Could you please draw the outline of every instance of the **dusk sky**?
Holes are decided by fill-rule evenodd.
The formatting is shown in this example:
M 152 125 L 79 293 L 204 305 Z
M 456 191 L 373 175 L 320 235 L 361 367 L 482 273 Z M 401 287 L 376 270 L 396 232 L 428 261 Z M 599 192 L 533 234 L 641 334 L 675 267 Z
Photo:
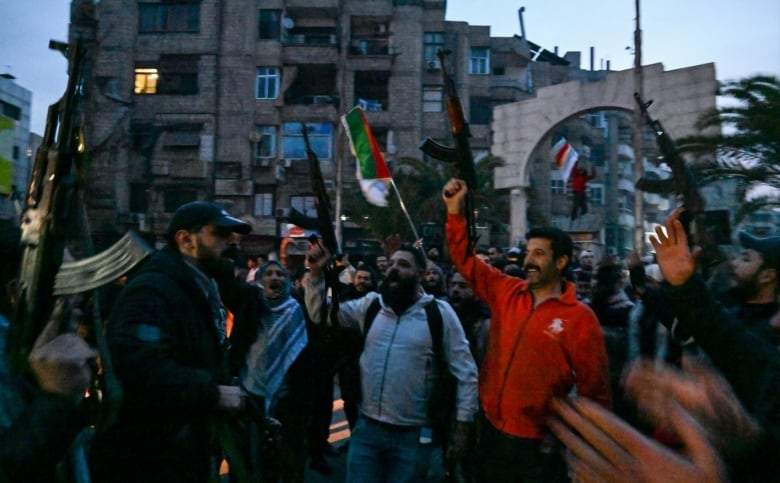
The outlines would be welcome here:
M 771 0 L 642 0 L 640 17 L 643 34 L 642 57 L 644 65 L 661 62 L 667 70 L 714 62 L 718 80 L 737 79 L 760 73 L 780 76 L 780 1 Z M 467 22 L 473 25 L 490 25 L 492 36 L 510 36 L 521 33 L 517 10 L 524 5 L 524 24 L 528 39 L 552 51 L 557 46 L 561 55 L 568 51 L 581 51 L 583 69 L 590 65 L 589 48 L 595 47 L 595 68 L 603 68 L 609 60 L 613 70 L 627 69 L 633 65 L 633 35 L 636 17 L 634 0 L 522 0 L 518 2 L 506 0 L 448 0 L 447 19 Z M 70 1 L 66 0 L 4 1 L 0 25 L 0 73 L 14 74 L 17 83 L 33 92 L 32 131 L 42 134 L 47 106 L 61 96 L 66 84 L 66 61 L 62 55 L 47 48 L 49 39 L 66 40 Z

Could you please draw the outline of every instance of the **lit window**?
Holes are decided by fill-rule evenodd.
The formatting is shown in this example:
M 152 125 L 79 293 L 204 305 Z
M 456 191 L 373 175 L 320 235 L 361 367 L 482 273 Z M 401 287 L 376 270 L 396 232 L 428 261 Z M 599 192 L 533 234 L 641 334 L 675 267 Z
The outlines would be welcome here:
M 490 61 L 489 63 L 489 49 L 485 47 L 472 47 L 471 50 L 469 68 L 469 73 L 472 74 L 487 75 L 489 72 Z
M 157 83 L 159 76 L 157 68 L 135 68 L 134 94 L 157 94 Z
M 423 90 L 423 112 L 442 112 L 443 88 L 439 86 L 426 86 Z
M 255 154 L 256 159 L 272 158 L 276 156 L 276 146 L 277 130 L 276 126 L 265 126 L 259 125 L 255 127 L 258 135 L 258 140 L 256 145 Z
M 256 99 L 275 99 L 278 97 L 279 89 L 279 84 L 280 76 L 278 67 L 259 67 L 257 71 L 256 88 Z

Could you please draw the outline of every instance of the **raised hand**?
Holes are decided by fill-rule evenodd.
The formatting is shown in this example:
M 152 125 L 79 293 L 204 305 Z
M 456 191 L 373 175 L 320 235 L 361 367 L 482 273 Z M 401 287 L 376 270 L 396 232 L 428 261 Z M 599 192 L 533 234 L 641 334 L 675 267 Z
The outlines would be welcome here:
M 665 280 L 672 285 L 682 285 L 693 275 L 701 249 L 697 246 L 692 252 L 688 246 L 687 237 L 679 217 L 684 209 L 678 206 L 665 220 L 665 227 L 666 233 L 658 226 L 655 234 L 649 238 L 656 252 L 657 261 Z
M 58 334 L 64 315 L 64 302 L 60 299 L 55 306 L 49 321 L 37 339 L 29 356 L 28 361 L 41 389 L 46 392 L 63 396 L 75 398 L 81 398 L 89 387 L 94 373 L 94 365 L 98 352 L 89 346 L 85 340 L 73 333 Z
M 445 185 L 442 192 L 444 202 L 447 207 L 447 212 L 450 214 L 460 214 L 462 211 L 462 204 L 468 190 L 465 181 L 455 178 L 451 178 Z
M 555 400 L 551 405 L 557 416 L 548 422 L 550 429 L 570 451 L 568 461 L 574 476 L 574 481 L 593 482 L 682 483 L 718 482 L 726 480 L 724 466 L 719 456 L 710 443 L 707 434 L 691 416 L 678 405 L 672 405 L 670 420 L 676 430 L 682 446 L 682 451 L 677 452 L 642 434 L 611 412 L 595 403 L 581 397 L 574 401 Z

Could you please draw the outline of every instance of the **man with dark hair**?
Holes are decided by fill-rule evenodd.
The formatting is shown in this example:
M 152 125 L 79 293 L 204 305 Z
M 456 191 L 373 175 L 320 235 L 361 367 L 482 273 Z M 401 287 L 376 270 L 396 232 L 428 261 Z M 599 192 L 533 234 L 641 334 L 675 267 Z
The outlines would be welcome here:
M 448 456 L 454 460 L 461 457 L 465 449 L 470 425 L 477 410 L 477 370 L 462 327 L 450 305 L 423 292 L 421 284 L 427 260 L 421 250 L 409 245 L 403 245 L 391 255 L 385 282 L 380 293 L 371 292 L 362 298 L 340 303 L 336 322 L 345 329 L 360 333 L 364 343 L 359 361 L 361 388 L 360 414 L 350 441 L 347 463 L 347 482 L 423 481 L 430 463 L 435 435 L 432 431 L 436 415 L 432 409 L 435 391 L 446 370 L 456 379 L 455 411 L 457 420 Z M 311 275 L 306 290 L 306 307 L 314 322 L 321 322 L 326 288 L 321 273 L 329 255 L 320 245 L 312 245 L 308 257 L 311 267 Z M 433 318 L 438 315 L 438 331 L 434 330 Z
M 171 219 L 166 234 L 168 245 L 150 256 L 129 281 L 119 296 L 106 329 L 106 336 L 116 373 L 124 392 L 124 399 L 116 421 L 107 431 L 96 435 L 91 458 L 94 481 L 159 482 L 202 482 L 208 480 L 214 464 L 212 458 L 217 454 L 214 447 L 213 420 L 217 415 L 240 411 L 244 402 L 238 387 L 230 385 L 227 354 L 226 314 L 214 276 L 224 275 L 225 265 L 222 256 L 233 233 L 247 234 L 251 229 L 250 225 L 231 216 L 217 204 L 198 200 L 178 208 Z M 229 267 L 227 278 L 236 282 Z
M 780 327 L 771 325 L 770 320 L 778 310 L 778 281 L 780 269 L 780 236 L 761 238 L 752 235 L 745 231 L 741 231 L 738 235 L 742 250 L 730 263 L 732 276 L 730 293 L 735 303 L 730 309 L 733 316 L 744 324 L 747 329 L 768 340 L 780 349 Z
M 468 188 L 463 180 L 451 179 L 442 190 L 448 214 L 446 233 L 452 259 L 457 269 L 469 283 L 476 296 L 487 303 L 491 311 L 491 322 L 486 353 L 480 369 L 479 391 L 484 415 L 479 451 L 480 481 L 566 481 L 566 467 L 560 454 L 552 450 L 546 420 L 551 397 L 564 397 L 576 387 L 577 393 L 607 406 L 611 405 L 607 358 L 599 322 L 587 306 L 576 300 L 574 284 L 565 280 L 563 275 L 572 256 L 572 241 L 565 232 L 551 227 L 533 229 L 526 235 L 525 280 L 504 274 L 467 252 L 468 236 L 462 204 Z

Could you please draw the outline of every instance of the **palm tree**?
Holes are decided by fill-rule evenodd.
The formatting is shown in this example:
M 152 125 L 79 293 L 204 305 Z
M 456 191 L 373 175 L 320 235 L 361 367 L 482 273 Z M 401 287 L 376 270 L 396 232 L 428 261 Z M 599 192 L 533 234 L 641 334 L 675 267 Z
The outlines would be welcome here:
M 394 168 L 393 178 L 412 220 L 416 227 L 425 222 L 433 222 L 443 226 L 447 211 L 441 199 L 441 189 L 448 179 L 456 175 L 455 168 L 452 164 L 434 162 L 430 163 L 414 158 L 400 158 Z M 390 207 L 380 208 L 367 203 L 358 189 L 344 191 L 344 213 L 382 240 L 398 232 L 402 239 L 411 239 L 413 235 L 408 221 L 402 211 L 397 196 L 392 192 L 389 197 Z M 480 214 L 483 222 L 493 225 L 508 222 L 508 197 L 492 187 L 493 168 L 505 164 L 500 158 L 488 156 L 475 163 L 478 190 L 474 195 L 474 207 L 482 207 Z
M 730 179 L 736 181 L 741 198 L 749 195 L 737 216 L 741 217 L 757 209 L 780 206 L 780 80 L 777 76 L 757 75 L 745 79 L 726 82 L 721 87 L 719 94 L 728 97 L 727 104 L 703 116 L 698 123 L 700 130 L 716 129 L 718 134 L 693 136 L 678 141 L 681 151 L 699 154 L 714 154 L 714 157 L 691 167 L 701 184 L 708 184 L 718 180 Z M 765 187 L 774 188 L 768 191 Z

